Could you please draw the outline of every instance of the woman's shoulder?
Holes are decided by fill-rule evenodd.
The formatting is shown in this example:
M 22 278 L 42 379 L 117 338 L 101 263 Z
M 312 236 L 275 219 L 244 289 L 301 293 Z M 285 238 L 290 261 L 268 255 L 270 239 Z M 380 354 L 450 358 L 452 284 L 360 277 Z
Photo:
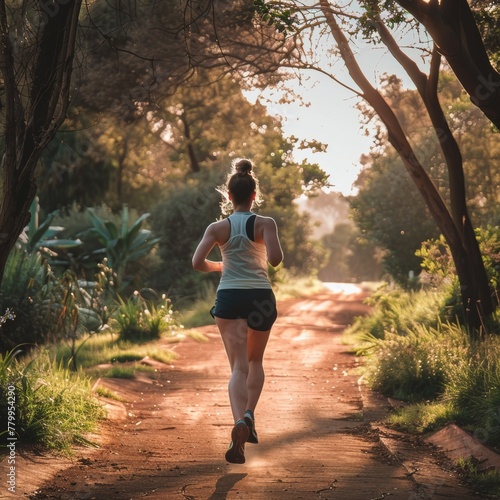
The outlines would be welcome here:
M 217 231 L 224 228 L 228 227 L 230 223 L 227 217 L 213 222 L 209 225 L 207 229 L 211 231 Z
M 256 223 L 257 221 L 260 223 L 264 225 L 276 225 L 274 218 L 267 216 L 265 216 L 258 214 L 256 218 Z
M 211 223 L 208 227 L 207 232 L 211 234 L 219 244 L 226 241 L 228 237 L 228 232 L 230 228 L 230 221 L 226 218 Z

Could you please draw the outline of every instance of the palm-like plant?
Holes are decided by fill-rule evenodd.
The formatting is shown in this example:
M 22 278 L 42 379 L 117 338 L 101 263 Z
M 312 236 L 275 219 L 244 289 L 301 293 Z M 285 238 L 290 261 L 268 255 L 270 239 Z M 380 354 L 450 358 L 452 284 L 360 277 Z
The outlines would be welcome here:
M 118 289 L 124 286 L 123 279 L 127 264 L 148 254 L 152 249 L 161 239 L 153 236 L 152 231 L 141 228 L 142 224 L 151 215 L 147 212 L 141 216 L 129 226 L 129 215 L 127 205 L 123 205 L 120 226 L 110 221 L 105 221 L 98 216 L 92 208 L 87 209 L 91 219 L 93 226 L 90 230 L 95 236 L 103 247 L 93 252 L 103 254 L 107 259 L 107 265 L 111 268 L 116 275 Z
M 18 240 L 21 246 L 30 254 L 38 251 L 48 258 L 56 256 L 58 251 L 64 251 L 82 245 L 82 241 L 78 239 L 62 239 L 57 236 L 65 229 L 60 226 L 53 226 L 51 224 L 58 211 L 50 213 L 44 221 L 39 224 L 39 208 L 38 199 L 36 196 L 30 207 L 31 218 L 29 224 L 21 234 Z

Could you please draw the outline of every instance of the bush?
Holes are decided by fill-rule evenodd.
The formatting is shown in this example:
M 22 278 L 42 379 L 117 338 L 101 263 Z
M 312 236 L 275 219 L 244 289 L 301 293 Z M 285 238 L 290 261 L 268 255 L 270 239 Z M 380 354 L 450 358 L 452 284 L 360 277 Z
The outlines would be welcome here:
M 199 289 L 205 283 L 217 284 L 219 277 L 217 273 L 200 273 L 193 270 L 191 260 L 193 253 L 207 226 L 220 217 L 220 194 L 213 188 L 223 182 L 225 173 L 214 170 L 200 173 L 192 177 L 186 185 L 173 187 L 167 194 L 166 200 L 159 204 L 152 213 L 152 227 L 154 231 L 161 239 L 158 250 L 158 254 L 161 259 L 161 265 L 151 277 L 150 283 L 153 288 L 168 292 L 169 296 L 176 302 L 180 299 L 195 299 Z M 215 248 L 210 257 L 217 261 L 221 256 Z
M 454 366 L 464 358 L 467 352 L 468 336 L 461 328 L 450 324 L 441 324 L 436 328 L 418 326 L 403 335 L 387 332 L 383 340 L 374 339 L 374 350 L 368 364 L 368 377 L 371 384 L 375 389 L 389 396 L 408 401 L 418 401 L 436 398 L 443 394 Z
M 357 338 L 365 342 L 360 351 L 367 354 L 366 371 L 368 383 L 376 390 L 389 396 L 417 404 L 400 411 L 391 421 L 410 430 L 426 431 L 452 420 L 471 431 L 477 439 L 493 446 L 500 446 L 500 339 L 496 334 L 486 335 L 477 340 L 460 322 L 443 322 L 419 311 L 428 299 L 419 300 L 429 292 L 412 294 L 412 300 L 401 294 L 376 297 L 374 315 L 357 321 Z M 439 307 L 439 301 L 428 303 L 429 311 L 435 315 Z M 376 335 L 362 328 L 374 327 Z M 421 324 L 416 323 L 408 318 L 420 318 Z M 498 331 L 497 325 L 493 331 Z
M 99 265 L 105 256 L 102 237 L 95 229 L 93 221 L 102 221 L 106 230 L 117 233 L 106 243 L 109 243 L 108 253 L 113 253 L 118 259 L 119 264 L 126 268 L 126 280 L 135 283 L 143 282 L 150 273 L 154 273 L 160 261 L 155 251 L 144 252 L 144 241 L 140 241 L 138 236 L 143 237 L 148 231 L 144 229 L 133 233 L 130 229 L 141 219 L 146 228 L 145 215 L 140 216 L 136 210 L 123 207 L 121 213 L 115 213 L 105 205 L 98 206 L 91 209 L 83 209 L 74 203 L 72 206 L 59 214 L 54 219 L 54 224 L 64 227 L 59 236 L 68 239 L 82 239 L 82 246 L 71 248 L 64 252 L 59 251 L 58 260 L 58 268 L 72 270 L 80 277 L 87 279 L 93 278 Z M 108 259 L 108 266 L 120 267 Z M 128 236 L 123 239 L 121 231 Z M 132 227 L 127 226 L 130 221 Z M 119 272 L 118 267 L 114 272 Z M 118 253 L 114 250 L 120 249 Z
M 9 256 L 1 283 L 0 290 L 0 314 L 9 309 L 15 317 L 12 321 L 8 321 L 1 325 L 0 334 L 0 352 L 5 352 L 13 349 L 20 344 L 37 344 L 51 340 L 57 319 L 55 307 L 60 289 L 58 282 L 48 265 L 44 263 L 39 254 L 28 254 L 24 251 L 15 248 Z
M 422 259 L 422 266 L 428 279 L 433 285 L 446 289 L 448 296 L 444 304 L 443 313 L 465 320 L 466 314 L 463 310 L 460 287 L 451 253 L 448 245 L 443 236 L 439 238 L 425 241 L 416 255 Z M 477 228 L 475 232 L 492 291 L 498 297 L 500 293 L 500 232 L 498 227 L 488 226 L 484 228 Z
M 177 315 L 174 311 L 171 301 L 163 295 L 160 299 L 147 299 L 146 294 L 155 296 L 155 292 L 149 289 L 145 289 L 140 292 L 136 291 L 128 300 L 119 299 L 119 306 L 114 316 L 119 335 L 119 339 L 123 341 L 142 342 L 158 339 L 165 333 L 173 331 L 180 326 L 177 319 Z

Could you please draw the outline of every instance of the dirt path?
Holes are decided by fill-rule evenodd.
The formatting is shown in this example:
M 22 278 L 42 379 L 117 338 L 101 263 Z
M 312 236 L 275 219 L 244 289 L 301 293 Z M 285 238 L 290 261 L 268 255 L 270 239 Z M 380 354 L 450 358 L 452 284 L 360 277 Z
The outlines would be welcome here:
M 106 384 L 127 400 L 123 413 L 115 412 L 115 419 L 105 423 L 100 436 L 102 446 L 96 450 L 78 450 L 72 460 L 62 462 L 35 456 L 18 469 L 18 492 L 32 499 L 178 499 L 201 500 L 238 499 L 259 500 L 336 499 L 355 500 L 391 498 L 396 499 L 460 499 L 477 498 L 461 486 L 440 455 L 408 438 L 388 431 L 376 423 L 386 412 L 385 402 L 358 385 L 357 361 L 340 342 L 340 333 L 354 316 L 363 313 L 362 294 L 323 293 L 308 299 L 286 301 L 280 305 L 280 316 L 271 338 L 265 360 L 266 385 L 255 415 L 260 444 L 247 446 L 245 465 L 228 465 L 224 459 L 232 425 L 227 396 L 228 365 L 219 336 L 213 326 L 204 328 L 209 340 L 205 344 L 189 340 L 173 347 L 179 356 L 174 365 L 158 373 L 154 381 L 146 378 L 132 381 L 107 380 Z

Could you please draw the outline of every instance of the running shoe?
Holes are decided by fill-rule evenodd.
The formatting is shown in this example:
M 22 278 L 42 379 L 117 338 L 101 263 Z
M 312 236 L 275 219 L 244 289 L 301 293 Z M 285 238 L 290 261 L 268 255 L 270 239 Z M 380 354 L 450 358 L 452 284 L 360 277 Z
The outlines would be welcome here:
M 249 434 L 247 440 L 247 442 L 255 444 L 258 444 L 258 438 L 257 433 L 255 429 L 255 422 L 253 413 L 249 410 L 247 410 L 244 416 L 244 420 L 249 430 Z
M 232 441 L 231 442 L 228 450 L 225 455 L 226 460 L 231 463 L 241 464 L 245 463 L 244 447 L 249 435 L 249 429 L 247 425 L 244 420 L 239 420 L 232 429 L 231 436 Z

